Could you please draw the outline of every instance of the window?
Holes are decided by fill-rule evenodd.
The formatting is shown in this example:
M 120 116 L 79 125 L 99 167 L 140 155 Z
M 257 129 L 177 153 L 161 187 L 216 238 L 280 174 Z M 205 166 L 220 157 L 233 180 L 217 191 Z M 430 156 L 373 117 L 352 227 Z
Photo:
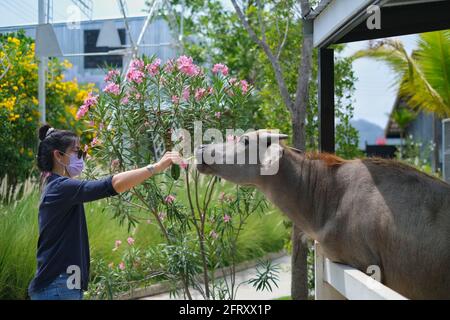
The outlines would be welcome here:
M 85 69 L 91 69 L 102 68 L 107 65 L 116 68 L 121 68 L 123 63 L 123 55 L 106 55 L 102 56 L 84 56 L 84 65 Z M 84 52 L 86 53 L 107 52 L 111 50 L 120 49 L 120 48 L 101 47 L 97 47 L 96 44 L 100 31 L 101 30 L 84 30 Z M 125 29 L 118 29 L 120 40 L 122 45 L 125 45 Z

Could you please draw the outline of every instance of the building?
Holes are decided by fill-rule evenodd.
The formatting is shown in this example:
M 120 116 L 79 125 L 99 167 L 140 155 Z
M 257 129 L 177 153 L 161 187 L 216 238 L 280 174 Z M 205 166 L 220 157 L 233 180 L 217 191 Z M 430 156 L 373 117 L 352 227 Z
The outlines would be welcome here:
M 419 110 L 417 111 L 413 111 L 416 115 L 414 119 L 408 124 L 404 130 L 403 137 L 411 137 L 416 141 L 422 143 L 421 151 L 422 155 L 428 157 L 434 171 L 438 169 L 442 168 L 442 120 L 434 114 Z M 394 112 L 402 108 L 411 109 L 405 100 L 399 96 L 398 96 L 393 106 L 385 131 L 385 137 L 389 140 L 401 138 L 401 129 L 393 119 Z M 435 147 L 434 151 L 427 155 L 427 149 L 431 143 L 434 143 Z
M 58 23 L 52 24 L 63 55 L 60 59 L 66 59 L 73 64 L 73 68 L 67 71 L 65 75 L 67 80 L 75 78 L 81 83 L 94 83 L 99 87 L 103 86 L 104 70 L 101 68 L 107 64 L 115 66 L 119 68 L 126 66 L 129 56 L 119 55 L 100 55 L 83 56 L 83 54 L 106 52 L 120 48 L 98 47 L 96 45 L 97 39 L 101 29 L 105 22 L 112 21 L 118 30 L 120 39 L 122 44 L 125 48 L 130 46 L 130 34 L 133 41 L 137 41 L 147 16 L 127 17 L 127 21 L 130 30 L 127 33 L 124 18 L 101 20 L 82 21 L 78 24 L 68 23 Z M 163 61 L 175 57 L 177 53 L 174 36 L 171 31 L 167 22 L 160 18 L 156 18 L 149 26 L 143 37 L 142 46 L 140 47 L 139 54 L 152 55 L 156 55 Z M 36 30 L 36 25 L 26 25 L 24 26 L 10 26 L 0 28 L 0 33 L 5 33 L 14 32 L 23 29 L 28 36 L 35 38 Z

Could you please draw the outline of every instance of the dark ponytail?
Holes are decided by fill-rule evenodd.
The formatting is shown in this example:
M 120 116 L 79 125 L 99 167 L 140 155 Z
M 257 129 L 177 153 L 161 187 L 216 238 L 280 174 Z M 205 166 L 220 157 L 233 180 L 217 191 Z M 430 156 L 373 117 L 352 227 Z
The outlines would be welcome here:
M 39 130 L 39 137 L 40 141 L 38 149 L 37 161 L 37 165 L 40 170 L 46 175 L 53 170 L 53 151 L 58 150 L 64 152 L 66 152 L 67 149 L 75 144 L 78 138 L 76 134 L 70 131 L 64 130 L 59 130 L 52 128 L 48 124 L 44 124 Z

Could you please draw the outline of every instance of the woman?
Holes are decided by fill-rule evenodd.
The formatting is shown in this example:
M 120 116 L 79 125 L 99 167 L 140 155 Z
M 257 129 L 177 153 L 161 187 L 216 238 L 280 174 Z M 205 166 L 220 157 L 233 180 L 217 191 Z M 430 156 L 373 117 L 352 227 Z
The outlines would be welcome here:
M 81 173 L 84 166 L 85 153 L 81 150 L 79 136 L 69 131 L 57 130 L 45 124 L 39 131 L 38 165 L 45 177 L 39 210 L 39 237 L 37 249 L 37 270 L 34 278 L 27 289 L 32 300 L 82 299 L 83 291 L 87 290 L 90 259 L 88 237 L 83 203 L 109 197 L 128 190 L 141 183 L 155 174 L 163 171 L 172 164 L 182 162 L 178 152 L 167 152 L 160 161 L 143 168 L 123 172 L 100 180 L 86 181 L 72 179 Z

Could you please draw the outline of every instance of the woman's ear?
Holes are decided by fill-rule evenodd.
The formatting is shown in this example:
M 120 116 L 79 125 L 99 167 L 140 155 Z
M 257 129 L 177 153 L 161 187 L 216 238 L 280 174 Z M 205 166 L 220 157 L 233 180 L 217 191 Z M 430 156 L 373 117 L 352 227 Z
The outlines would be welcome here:
M 54 150 L 53 152 L 53 156 L 55 160 L 56 159 L 60 164 L 62 162 L 63 154 L 62 152 L 58 150 Z

